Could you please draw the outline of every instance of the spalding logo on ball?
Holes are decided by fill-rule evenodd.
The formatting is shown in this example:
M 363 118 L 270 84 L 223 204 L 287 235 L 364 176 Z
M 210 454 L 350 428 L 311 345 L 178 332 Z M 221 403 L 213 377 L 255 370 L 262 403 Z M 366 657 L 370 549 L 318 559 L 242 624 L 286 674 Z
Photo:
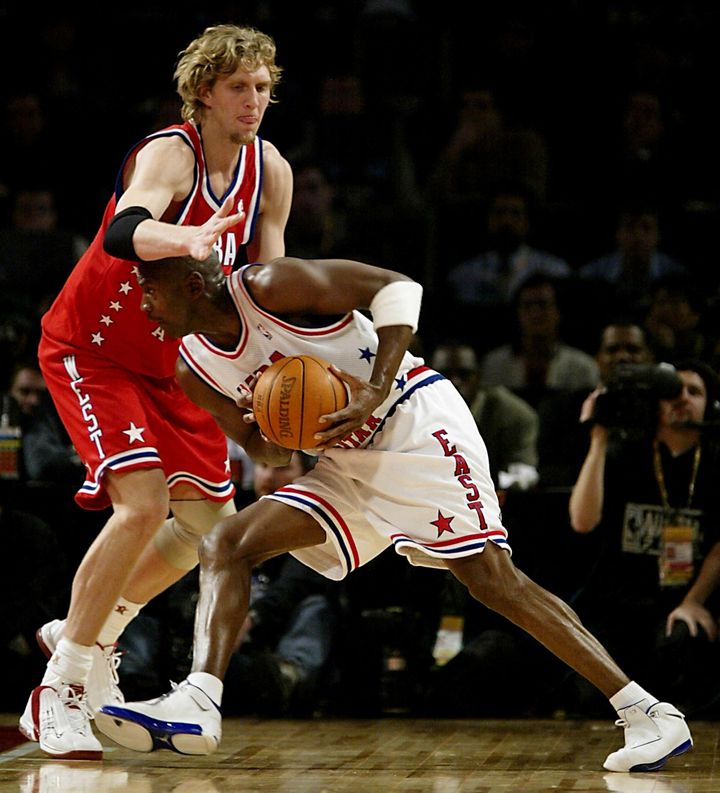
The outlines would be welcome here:
M 305 355 L 283 357 L 274 363 L 262 373 L 253 391 L 253 411 L 257 422 L 263 434 L 273 443 L 286 448 L 296 450 L 315 448 L 319 443 L 314 437 L 315 433 L 326 428 L 318 422 L 319 417 L 344 408 L 348 402 L 347 390 L 342 380 L 333 373 L 328 362 L 319 358 Z

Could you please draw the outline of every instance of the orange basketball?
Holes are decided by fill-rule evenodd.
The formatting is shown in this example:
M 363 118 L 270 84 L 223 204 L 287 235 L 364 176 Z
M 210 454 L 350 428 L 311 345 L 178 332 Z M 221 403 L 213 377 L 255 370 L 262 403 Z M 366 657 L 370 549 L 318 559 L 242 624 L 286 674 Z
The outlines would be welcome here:
M 314 448 L 319 444 L 313 434 L 325 428 L 317 422 L 320 416 L 340 410 L 347 405 L 348 397 L 344 382 L 330 370 L 328 362 L 318 358 L 304 355 L 282 357 L 262 373 L 253 391 L 253 412 L 260 429 L 269 440 L 283 447 L 296 450 Z

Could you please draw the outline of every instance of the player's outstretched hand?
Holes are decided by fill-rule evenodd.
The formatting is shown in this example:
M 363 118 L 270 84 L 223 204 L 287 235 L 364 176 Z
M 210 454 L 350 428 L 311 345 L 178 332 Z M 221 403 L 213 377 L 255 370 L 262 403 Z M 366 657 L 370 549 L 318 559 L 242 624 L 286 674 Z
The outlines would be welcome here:
M 245 214 L 241 201 L 238 207 L 238 212 L 230 214 L 234 200 L 233 196 L 228 196 L 218 210 L 203 225 L 195 227 L 194 232 L 189 241 L 188 254 L 201 262 L 209 256 L 215 243 L 224 232 L 235 224 L 241 221 Z
M 347 406 L 338 411 L 321 416 L 319 422 L 329 425 L 327 429 L 315 434 L 315 438 L 321 441 L 317 449 L 322 450 L 329 448 L 352 432 L 362 427 L 375 409 L 381 404 L 385 397 L 380 388 L 362 379 L 341 370 L 331 363 L 332 370 L 347 386 L 349 390 L 349 400 Z

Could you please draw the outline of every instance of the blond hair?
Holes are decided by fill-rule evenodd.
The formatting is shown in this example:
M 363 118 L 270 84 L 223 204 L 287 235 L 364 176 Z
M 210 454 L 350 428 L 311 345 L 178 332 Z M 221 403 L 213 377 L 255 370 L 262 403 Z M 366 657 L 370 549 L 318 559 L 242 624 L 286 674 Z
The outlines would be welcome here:
M 211 87 L 219 77 L 233 74 L 239 67 L 250 72 L 267 65 L 271 81 L 270 102 L 276 102 L 274 90 L 280 79 L 282 68 L 275 64 L 276 46 L 273 38 L 251 27 L 242 27 L 229 24 L 208 27 L 180 53 L 174 76 L 177 82 L 177 90 L 183 102 L 182 115 L 184 120 L 189 121 L 201 116 L 205 106 L 199 97 L 200 89 L 206 86 Z

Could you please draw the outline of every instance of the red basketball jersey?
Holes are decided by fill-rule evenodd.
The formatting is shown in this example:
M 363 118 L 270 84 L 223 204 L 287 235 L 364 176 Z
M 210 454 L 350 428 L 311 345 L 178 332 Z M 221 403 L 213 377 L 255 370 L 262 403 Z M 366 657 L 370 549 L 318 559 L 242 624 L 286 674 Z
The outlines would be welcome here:
M 233 213 L 241 200 L 245 213 L 243 220 L 226 231 L 215 246 L 226 273 L 246 262 L 245 247 L 252 238 L 258 213 L 262 186 L 262 141 L 258 137 L 253 144 L 243 147 L 233 180 L 225 195 L 215 196 L 209 183 L 201 138 L 198 129 L 190 122 L 156 131 L 139 142 L 127 154 L 119 172 L 114 193 L 107 205 L 98 233 L 73 270 L 63 288 L 42 320 L 43 333 L 50 338 L 77 348 L 90 350 L 129 370 L 150 376 L 164 377 L 173 375 L 179 341 L 169 337 L 140 310 L 141 291 L 137 281 L 137 263 L 109 256 L 102 248 L 105 232 L 114 214 L 116 204 L 123 192 L 123 176 L 139 150 L 150 141 L 163 136 L 179 136 L 194 151 L 196 166 L 193 188 L 184 202 L 170 206 L 161 220 L 179 225 L 200 225 L 216 212 L 228 196 L 233 195 Z

